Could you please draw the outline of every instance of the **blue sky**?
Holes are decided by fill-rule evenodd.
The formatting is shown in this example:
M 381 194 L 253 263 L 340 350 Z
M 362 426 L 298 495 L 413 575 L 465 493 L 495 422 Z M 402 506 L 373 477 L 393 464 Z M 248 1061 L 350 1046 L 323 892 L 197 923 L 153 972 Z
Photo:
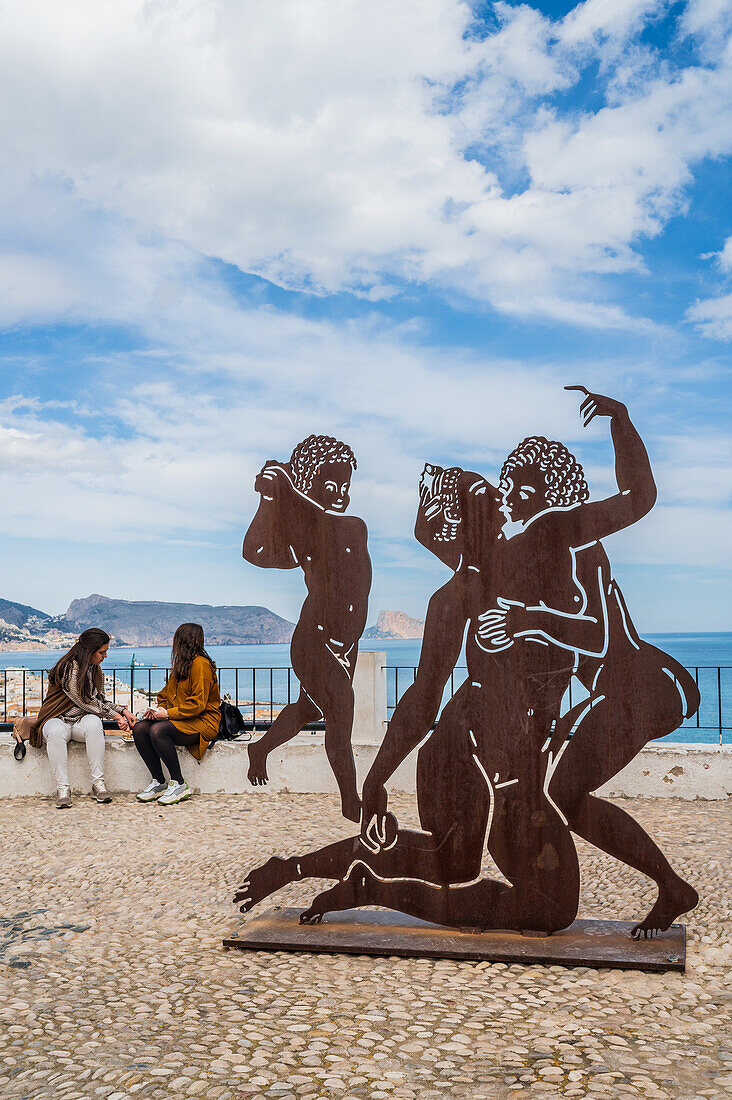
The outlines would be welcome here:
M 644 522 L 608 541 L 608 549 L 640 630 L 722 630 L 730 628 L 732 517 L 729 354 L 732 337 L 732 18 L 727 0 L 587 0 L 582 4 L 472 4 L 455 0 L 319 0 L 307 5 L 288 0 L 70 0 L 62 6 L 30 0 L 0 13 L 3 171 L 0 211 L 0 457 L 3 473 L 2 595 L 58 613 L 75 597 L 97 592 L 123 598 L 264 604 L 292 619 L 303 595 L 298 574 L 259 571 L 240 560 L 241 536 L 254 509 L 253 476 L 266 458 L 283 457 L 311 430 L 343 437 L 358 455 L 351 508 L 367 520 L 375 569 L 372 612 L 394 607 L 419 616 L 446 572 L 412 539 L 417 480 L 424 460 L 469 466 L 495 476 L 505 455 L 527 433 L 563 439 L 584 462 L 594 496 L 613 487 L 612 458 L 605 422 L 583 431 L 567 384 L 580 383 L 625 400 L 648 445 L 659 485 L 659 504 Z

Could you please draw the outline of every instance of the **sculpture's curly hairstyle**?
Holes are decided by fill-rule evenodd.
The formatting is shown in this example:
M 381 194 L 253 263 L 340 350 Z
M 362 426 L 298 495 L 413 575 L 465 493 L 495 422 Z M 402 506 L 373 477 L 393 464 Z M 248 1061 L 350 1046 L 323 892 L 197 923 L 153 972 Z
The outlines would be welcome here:
M 500 480 L 502 488 L 507 488 L 508 478 L 514 470 L 535 465 L 544 473 L 547 486 L 546 497 L 548 505 L 566 507 L 587 500 L 589 496 L 589 490 L 582 467 L 573 454 L 559 441 L 550 441 L 542 437 L 526 437 L 511 453 L 503 464 Z
M 300 492 L 307 494 L 311 487 L 317 470 L 326 463 L 341 462 L 348 462 L 354 471 L 357 467 L 356 458 L 348 445 L 332 437 L 312 434 L 294 448 L 290 461 L 294 485 Z

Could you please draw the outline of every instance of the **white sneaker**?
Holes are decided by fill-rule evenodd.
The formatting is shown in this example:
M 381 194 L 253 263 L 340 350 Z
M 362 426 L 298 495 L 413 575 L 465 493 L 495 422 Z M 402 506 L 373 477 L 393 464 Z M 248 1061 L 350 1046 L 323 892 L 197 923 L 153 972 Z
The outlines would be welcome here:
M 92 783 L 92 797 L 99 803 L 106 804 L 112 801 L 112 794 L 107 789 L 103 778 Z
M 180 784 L 173 781 L 169 781 L 167 790 L 158 800 L 158 804 L 163 805 L 169 805 L 176 804 L 185 800 L 191 796 L 192 792 L 186 781 Z
M 65 808 L 71 808 L 72 804 L 71 794 L 71 790 L 69 786 L 63 786 L 58 788 L 56 805 L 58 809 Z
M 137 800 L 144 803 L 155 801 L 163 794 L 167 791 L 168 787 L 165 782 L 158 783 L 154 779 L 145 790 L 136 795 Z

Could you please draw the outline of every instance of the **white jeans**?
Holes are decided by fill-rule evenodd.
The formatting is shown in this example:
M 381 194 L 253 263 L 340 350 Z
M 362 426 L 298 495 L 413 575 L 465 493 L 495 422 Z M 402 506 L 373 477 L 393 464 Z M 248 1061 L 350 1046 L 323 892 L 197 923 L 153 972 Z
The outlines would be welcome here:
M 104 778 L 105 737 L 101 719 L 97 715 L 86 714 L 72 724 L 57 718 L 47 720 L 42 727 L 42 732 L 52 773 L 57 787 L 69 787 L 67 746 L 69 740 L 84 742 L 93 782 Z

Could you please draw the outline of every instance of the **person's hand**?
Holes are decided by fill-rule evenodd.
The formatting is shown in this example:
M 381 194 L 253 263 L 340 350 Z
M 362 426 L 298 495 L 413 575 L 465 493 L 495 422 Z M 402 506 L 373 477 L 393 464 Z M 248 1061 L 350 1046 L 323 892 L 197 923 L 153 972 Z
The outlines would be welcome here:
M 122 732 L 129 732 L 130 727 L 126 718 L 123 714 L 117 714 L 115 720 L 118 727 Z
M 123 715 L 127 722 L 130 729 L 134 728 L 136 721 L 136 717 L 129 709 L 125 708 Z
M 498 596 L 496 602 L 497 606 L 489 609 L 478 616 L 478 624 L 476 634 L 480 644 L 487 652 L 503 650 L 511 646 L 517 632 L 524 629 L 525 625 L 526 611 L 524 604 Z
M 606 416 L 612 418 L 618 416 L 627 415 L 627 408 L 621 401 L 605 396 L 592 393 L 583 386 L 579 385 L 565 386 L 565 390 L 578 390 L 586 395 L 580 406 L 580 414 L 583 419 L 583 426 L 587 426 L 595 416 Z
M 156 707 L 152 712 L 151 717 L 154 719 L 159 720 L 168 719 L 168 713 L 166 709 L 162 707 Z
M 368 777 L 364 783 L 362 801 L 361 832 L 361 842 L 371 851 L 375 853 L 381 850 L 386 841 L 387 810 L 388 798 L 385 787 L 380 783 L 375 782 L 369 783 Z
M 286 480 L 286 476 L 281 464 L 277 463 L 273 460 L 268 460 L 256 478 L 254 485 L 255 491 L 261 494 L 267 499 L 273 499 L 276 493 L 280 491 Z

